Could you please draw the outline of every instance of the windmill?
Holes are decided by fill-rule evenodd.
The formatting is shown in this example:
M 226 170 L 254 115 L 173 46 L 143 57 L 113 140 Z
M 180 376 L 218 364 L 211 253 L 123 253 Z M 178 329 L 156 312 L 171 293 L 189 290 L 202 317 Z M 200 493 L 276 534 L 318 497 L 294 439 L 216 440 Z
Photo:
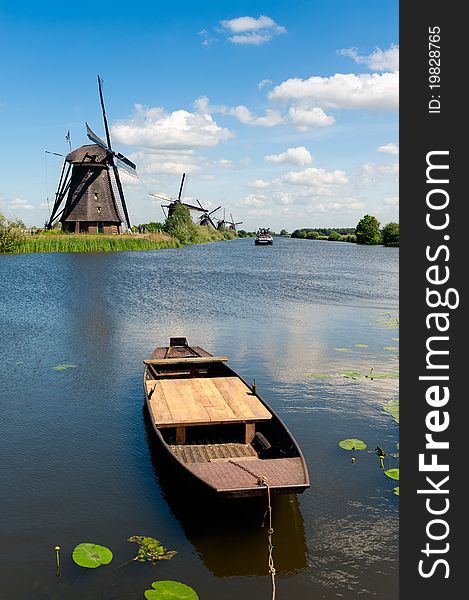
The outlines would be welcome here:
M 199 200 L 197 200 L 199 206 L 192 205 L 181 201 L 181 199 L 186 175 L 187 174 L 183 173 L 178 195 L 177 198 L 172 198 L 163 193 L 148 193 L 149 196 L 158 200 L 168 202 L 168 205 L 161 205 L 166 218 L 174 213 L 175 207 L 179 204 L 185 206 L 190 210 L 194 210 L 203 213 L 198 218 L 198 224 L 208 226 L 216 227 L 210 215 L 221 208 L 221 205 L 211 211 L 203 207 Z
M 217 229 L 222 230 L 230 229 L 236 231 L 236 226 L 242 223 L 243 222 L 234 222 L 234 220 L 232 215 L 230 212 L 231 221 L 226 220 L 225 213 L 225 208 L 224 210 L 223 219 L 218 220 L 217 227 Z
M 102 79 L 98 76 L 98 85 L 107 143 L 93 132 L 87 123 L 85 123 L 88 138 L 95 143 L 82 146 L 70 152 L 65 158 L 51 215 L 47 224 L 49 230 L 59 218 L 63 231 L 79 233 L 120 233 L 130 228 L 130 222 L 119 173 L 119 169 L 136 178 L 136 165 L 122 154 L 112 149 L 111 140 L 104 103 L 102 88 Z

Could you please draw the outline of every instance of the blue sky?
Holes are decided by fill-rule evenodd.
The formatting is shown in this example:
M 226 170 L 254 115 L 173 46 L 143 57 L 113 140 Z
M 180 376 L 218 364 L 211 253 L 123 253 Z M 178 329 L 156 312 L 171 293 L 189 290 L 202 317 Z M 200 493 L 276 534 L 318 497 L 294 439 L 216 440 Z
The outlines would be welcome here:
M 0 8 L 0 122 L 2 138 L 0 145 L 0 210 L 29 224 L 41 226 L 49 215 L 63 160 L 44 151 L 67 153 L 66 133 L 70 129 L 73 148 L 87 143 L 84 121 L 104 138 L 96 78 L 97 73 L 103 78 L 106 105 L 114 147 L 137 163 L 139 180 L 122 177 L 132 224 L 164 220 L 160 204 L 147 195 L 150 191 L 176 196 L 182 172 L 188 173 L 183 197 L 188 201 L 198 199 L 210 209 L 222 204 L 246 230 L 268 225 L 275 230 L 322 226 L 354 226 L 365 213 L 374 214 L 382 224 L 398 220 L 398 2 L 393 0 L 290 1 L 200 2 L 112 2 L 99 11 L 97 3 L 25 2 Z

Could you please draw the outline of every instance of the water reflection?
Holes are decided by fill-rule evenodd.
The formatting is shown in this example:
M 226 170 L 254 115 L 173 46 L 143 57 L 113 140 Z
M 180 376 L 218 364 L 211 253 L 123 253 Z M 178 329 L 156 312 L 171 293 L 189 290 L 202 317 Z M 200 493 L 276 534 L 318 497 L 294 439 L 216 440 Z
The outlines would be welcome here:
M 186 482 L 174 479 L 174 474 L 154 438 L 154 431 L 145 406 L 144 414 L 146 438 L 156 480 L 172 513 L 178 520 L 188 540 L 194 547 L 204 564 L 216 577 L 265 575 L 268 571 L 267 527 L 262 527 L 267 506 L 267 498 L 234 499 L 230 500 L 212 498 L 188 487 Z M 273 496 L 272 503 L 274 558 L 276 571 L 281 575 L 291 575 L 299 572 L 307 566 L 307 551 L 303 519 L 297 497 L 293 495 Z

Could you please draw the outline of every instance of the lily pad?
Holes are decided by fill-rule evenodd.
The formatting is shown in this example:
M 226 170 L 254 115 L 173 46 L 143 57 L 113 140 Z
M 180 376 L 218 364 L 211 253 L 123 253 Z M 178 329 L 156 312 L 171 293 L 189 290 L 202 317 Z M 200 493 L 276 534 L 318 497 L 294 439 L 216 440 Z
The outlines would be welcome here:
M 340 447 L 345 450 L 363 450 L 367 447 L 366 443 L 359 439 L 353 438 L 349 438 L 340 441 L 339 444 Z
M 400 495 L 399 492 L 399 486 L 398 486 L 394 488 L 393 487 L 394 494 L 398 496 Z
M 352 371 L 345 371 L 339 373 L 339 376 L 347 378 L 357 379 L 365 377 L 360 372 Z
M 72 558 L 77 565 L 88 568 L 96 568 L 102 565 L 110 563 L 113 557 L 111 550 L 103 546 L 91 543 L 81 543 L 75 547 L 72 554 Z
M 185 584 L 175 581 L 156 581 L 151 584 L 153 589 L 144 591 L 144 595 L 147 600 L 198 600 L 198 596 L 194 589 Z
M 397 379 L 399 378 L 399 374 L 395 372 L 389 373 L 380 373 L 374 372 L 364 376 L 366 377 L 366 378 L 371 380 L 376 379 Z
M 395 346 L 389 346 L 382 348 L 387 351 L 392 351 L 394 352 L 399 350 L 399 348 Z
M 383 408 L 384 411 L 392 415 L 396 422 L 399 423 L 399 399 L 393 399 L 389 401 L 388 402 Z
M 57 371 L 61 371 L 72 368 L 77 368 L 77 365 L 73 364 L 63 363 L 65 364 L 60 364 L 53 367 L 52 368 L 52 369 Z
M 392 479 L 399 480 L 399 468 L 392 468 L 385 471 L 384 470 L 385 475 Z
M 358 343 L 360 344 L 355 344 L 355 347 L 358 348 L 366 348 L 370 347 L 366 344 Z
M 155 562 L 159 560 L 170 560 L 177 552 L 175 551 L 167 550 L 157 539 L 145 536 L 131 536 L 128 541 L 137 543 L 139 546 L 138 552 L 134 560 L 141 562 L 147 562 L 145 561 Z
M 350 348 L 335 348 L 333 349 L 337 352 L 352 352 L 352 349 Z

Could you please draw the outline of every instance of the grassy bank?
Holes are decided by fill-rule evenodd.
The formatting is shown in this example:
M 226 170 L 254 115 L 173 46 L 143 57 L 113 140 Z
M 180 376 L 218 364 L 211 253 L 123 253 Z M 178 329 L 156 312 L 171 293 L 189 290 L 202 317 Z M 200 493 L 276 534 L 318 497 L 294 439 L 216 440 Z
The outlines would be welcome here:
M 78 234 L 46 235 L 26 235 L 16 243 L 10 253 L 56 252 L 96 252 L 142 250 L 152 250 L 181 247 L 182 245 L 179 241 L 166 235 L 160 234 L 130 235 L 117 235 L 111 236 Z

